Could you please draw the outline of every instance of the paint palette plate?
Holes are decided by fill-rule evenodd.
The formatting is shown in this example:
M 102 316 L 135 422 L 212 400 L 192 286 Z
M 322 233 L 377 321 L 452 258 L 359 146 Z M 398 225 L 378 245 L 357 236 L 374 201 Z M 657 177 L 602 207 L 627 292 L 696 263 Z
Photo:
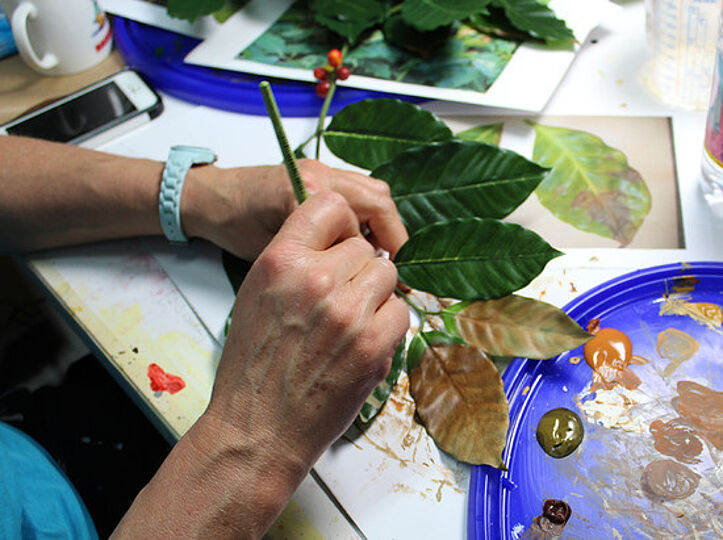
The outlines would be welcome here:
M 509 470 L 504 472 L 485 466 L 474 467 L 469 491 L 468 536 L 474 539 L 542 538 L 529 529 L 547 499 L 564 500 L 573 512 L 562 533 L 562 538 L 602 538 L 721 537 L 723 533 L 723 470 L 720 465 L 723 446 L 723 330 L 720 317 L 723 304 L 723 263 L 704 262 L 661 266 L 630 273 L 593 288 L 563 309 L 584 328 L 594 318 L 599 318 L 601 328 L 611 327 L 625 333 L 632 342 L 633 354 L 647 360 L 646 364 L 628 366 L 641 381 L 634 391 L 616 385 L 611 389 L 591 392 L 593 372 L 585 360 L 582 347 L 546 361 L 519 359 L 511 364 L 503 378 L 510 405 L 510 428 L 503 458 Z M 586 434 L 580 446 L 566 458 L 556 459 L 544 453 L 535 436 L 541 415 L 560 406 L 572 410 L 582 418 Z M 666 491 L 657 481 L 679 488 L 674 494 Z

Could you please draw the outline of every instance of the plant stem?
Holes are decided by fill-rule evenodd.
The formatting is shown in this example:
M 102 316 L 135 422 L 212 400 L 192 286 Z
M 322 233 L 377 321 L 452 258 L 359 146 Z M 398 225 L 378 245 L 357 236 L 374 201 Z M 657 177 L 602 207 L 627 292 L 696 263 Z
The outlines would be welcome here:
M 317 127 L 317 130 L 301 143 L 300 143 L 294 151 L 295 156 L 301 151 L 316 137 L 320 135 L 320 133 Z
M 415 303 L 397 286 L 395 289 L 396 294 L 401 297 L 416 314 L 420 321 L 420 329 L 426 319 L 427 311 L 422 308 Z
M 316 133 L 317 139 L 316 144 L 315 159 L 319 161 L 320 153 L 320 148 L 323 130 L 326 117 L 337 86 L 336 80 L 333 80 L 323 103 L 318 120 Z
M 293 152 L 292 152 L 281 121 L 281 117 L 270 85 L 267 81 L 263 81 L 258 85 L 262 93 L 268 114 L 272 122 L 277 139 L 282 152 L 285 165 L 290 178 L 297 202 L 301 204 L 308 196 L 296 162 Z

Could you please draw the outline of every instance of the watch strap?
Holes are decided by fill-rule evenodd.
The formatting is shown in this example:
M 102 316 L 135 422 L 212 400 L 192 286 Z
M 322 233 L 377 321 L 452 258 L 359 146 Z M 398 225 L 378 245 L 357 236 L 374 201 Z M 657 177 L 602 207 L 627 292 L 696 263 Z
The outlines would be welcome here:
M 164 168 L 160 191 L 159 204 L 159 213 L 163 232 L 169 241 L 176 243 L 184 243 L 188 241 L 181 224 L 180 207 L 181 195 L 188 171 L 193 165 L 213 163 L 216 159 L 215 153 L 208 148 L 177 145 L 171 148 Z

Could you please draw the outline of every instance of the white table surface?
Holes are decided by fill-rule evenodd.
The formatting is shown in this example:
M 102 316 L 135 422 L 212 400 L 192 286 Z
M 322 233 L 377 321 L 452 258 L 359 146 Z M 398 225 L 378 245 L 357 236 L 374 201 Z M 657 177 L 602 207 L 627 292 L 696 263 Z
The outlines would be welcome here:
M 28 264 L 93 347 L 106 358 L 119 380 L 171 440 L 180 437 L 203 411 L 207 403 L 220 350 L 219 333 L 220 315 L 232 299 L 227 284 L 219 285 L 218 251 L 203 244 L 181 249 L 167 246 L 161 239 L 138 239 L 46 253 L 28 258 Z M 440 453 L 422 429 L 413 422 L 411 406 L 402 392 L 396 397 L 397 413 L 384 415 L 362 438 L 339 441 L 324 455 L 271 532 L 271 538 L 465 538 L 469 468 Z M 574 249 L 555 261 L 522 293 L 561 306 L 580 293 L 608 279 L 639 268 L 672 262 L 703 260 L 723 261 L 723 219 L 717 220 L 705 204 L 699 186 L 705 112 L 673 109 L 656 100 L 644 85 L 646 53 L 643 1 L 620 2 L 621 12 L 591 33 L 543 115 L 625 116 L 658 116 L 671 117 L 686 248 L 667 250 Z M 164 160 L 170 144 L 208 145 L 219 153 L 219 166 L 255 165 L 280 162 L 280 155 L 268 119 L 209 109 L 164 96 L 166 110 L 157 120 L 101 148 L 116 153 Z M 147 372 L 149 363 L 158 363 L 168 372 L 182 376 L 188 387 L 176 394 L 151 392 Z M 441 115 L 498 115 L 510 112 L 436 102 L 424 106 Z M 285 119 L 284 123 L 293 147 L 315 129 L 315 119 Z M 341 164 L 326 152 L 321 159 L 332 165 Z

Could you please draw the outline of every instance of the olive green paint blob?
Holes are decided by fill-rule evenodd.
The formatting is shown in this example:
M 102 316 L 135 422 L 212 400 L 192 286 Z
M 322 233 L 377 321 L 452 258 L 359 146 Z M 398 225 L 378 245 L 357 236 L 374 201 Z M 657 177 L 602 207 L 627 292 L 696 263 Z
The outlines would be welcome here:
M 571 454 L 581 443 L 584 435 L 584 429 L 580 417 L 574 412 L 565 408 L 556 408 L 545 413 L 539 421 L 537 429 L 537 439 L 540 445 L 547 454 L 555 458 L 562 458 Z

